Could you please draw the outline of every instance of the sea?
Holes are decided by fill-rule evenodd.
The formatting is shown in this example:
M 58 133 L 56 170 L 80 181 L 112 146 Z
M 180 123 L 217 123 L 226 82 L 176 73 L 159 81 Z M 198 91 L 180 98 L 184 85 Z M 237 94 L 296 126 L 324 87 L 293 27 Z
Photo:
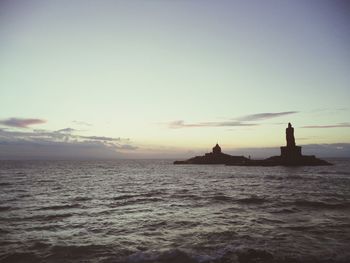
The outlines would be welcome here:
M 216 165 L 173 165 L 171 160 L 120 160 L 98 161 L 0 161 L 0 262 L 58 262 L 173 263 L 230 263 L 299 262 L 350 263 L 350 159 L 330 159 L 334 166 L 304 167 L 247 167 Z

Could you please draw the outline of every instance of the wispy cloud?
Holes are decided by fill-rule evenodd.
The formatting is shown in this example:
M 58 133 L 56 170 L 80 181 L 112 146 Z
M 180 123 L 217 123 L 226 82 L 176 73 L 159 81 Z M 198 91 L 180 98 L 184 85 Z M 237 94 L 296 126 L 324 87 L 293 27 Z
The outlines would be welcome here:
M 0 159 L 104 159 L 109 158 L 107 159 L 119 158 L 123 156 L 121 152 L 115 147 L 111 147 L 100 142 L 92 141 L 72 141 L 68 142 L 60 141 L 50 141 L 40 140 L 38 141 L 11 141 L 13 142 L 0 141 Z
M 55 131 L 58 133 L 71 133 L 76 131 L 76 129 L 70 128 L 69 127 L 67 128 L 62 129 Z
M 287 115 L 294 114 L 298 113 L 298 111 L 287 111 L 285 112 L 267 113 L 260 113 L 243 116 L 238 118 L 237 120 L 242 121 L 259 121 L 263 120 L 268 119 L 279 117 Z
M 201 127 L 228 127 L 247 126 L 256 126 L 259 124 L 253 123 L 246 123 L 235 121 L 212 122 L 206 122 L 190 123 L 186 123 L 182 120 L 178 120 L 176 121 L 175 121 L 168 123 L 168 127 L 174 129 L 184 128 Z
M 118 142 L 121 143 L 131 142 L 129 138 L 114 137 L 96 136 L 89 136 L 81 135 L 77 134 L 78 130 L 71 128 L 60 129 L 55 131 L 51 131 L 40 129 L 36 129 L 32 131 L 13 131 L 6 129 L 0 129 L 0 141 L 5 139 L 10 141 L 17 140 L 21 140 L 32 141 L 36 140 L 57 141 L 96 141 L 116 143 Z
M 287 112 L 265 113 L 260 113 L 248 115 L 243 116 L 222 121 L 197 122 L 191 123 L 187 123 L 183 120 L 178 120 L 167 123 L 168 127 L 172 129 L 186 128 L 203 127 L 244 127 L 257 126 L 261 124 L 251 122 L 255 122 L 273 118 L 275 118 L 287 115 L 298 113 L 298 111 L 285 111 Z
M 327 125 L 316 125 L 304 126 L 301 128 L 348 128 L 350 127 L 350 123 L 348 122 L 344 122 L 346 123 L 342 123 Z
M 86 126 L 92 126 L 92 124 L 87 122 L 75 120 L 74 120 L 71 122 L 77 125 Z
M 3 125 L 11 127 L 22 128 L 27 128 L 32 125 L 41 124 L 46 123 L 46 120 L 41 119 L 37 119 L 27 118 L 29 119 L 23 118 L 8 118 L 10 119 L 0 120 L 0 124 Z
M 118 148 L 118 149 L 131 150 L 135 150 L 139 148 L 139 147 L 133 145 L 125 144 L 124 145 L 120 145 Z
M 115 141 L 115 142 L 117 141 L 121 141 L 122 139 L 120 137 L 116 138 L 111 137 L 99 136 L 80 136 L 78 137 L 91 140 L 102 141 L 112 141 L 110 142 Z M 130 140 L 128 139 L 123 139 L 126 140 Z
M 4 129 L 0 129 L 0 159 L 33 158 L 47 159 L 54 158 L 99 158 L 116 158 L 122 154 L 136 150 L 138 147 L 132 144 L 129 138 L 96 136 L 86 136 L 77 134 L 80 131 L 70 128 L 66 128 L 54 131 L 43 130 L 23 131 Z

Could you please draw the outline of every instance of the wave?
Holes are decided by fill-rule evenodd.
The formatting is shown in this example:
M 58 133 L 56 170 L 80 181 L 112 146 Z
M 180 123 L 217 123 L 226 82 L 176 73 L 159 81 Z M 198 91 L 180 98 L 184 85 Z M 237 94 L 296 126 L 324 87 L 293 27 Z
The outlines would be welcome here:
M 330 262 L 335 263 L 343 263 L 348 262 L 346 257 L 332 255 L 328 257 L 314 256 L 303 256 L 290 254 L 286 256 L 281 256 L 283 255 L 273 253 L 267 249 L 261 249 L 228 245 L 228 246 L 208 253 L 202 252 L 193 252 L 183 249 L 173 249 L 165 251 L 141 251 L 133 253 L 122 260 L 108 261 L 105 262 L 128 263 L 149 263 L 153 262 L 162 263 L 230 263 L 297 263 L 301 262 L 306 263 L 326 263 Z
M 253 195 L 251 196 L 246 198 L 238 199 L 237 201 L 241 203 L 248 204 L 259 204 L 263 203 L 267 201 L 265 198 L 259 197 L 255 195 Z
M 51 231 L 58 231 L 56 230 L 64 228 L 64 226 L 58 224 L 54 224 L 50 223 L 51 224 L 42 224 L 35 226 L 31 227 L 31 230 L 40 231 L 44 230 Z
M 198 195 L 192 194 L 174 194 L 170 196 L 171 198 L 180 199 L 184 199 L 199 200 L 203 198 L 203 197 Z
M 230 246 L 207 254 L 205 253 L 195 253 L 180 249 L 174 249 L 166 251 L 140 251 L 132 254 L 120 261 L 113 261 L 119 263 L 123 262 L 130 263 L 149 263 L 153 262 L 162 263 L 175 263 L 179 262 L 184 263 L 257 263 L 295 263 L 299 262 L 308 263 L 325 263 L 331 262 L 336 263 L 338 262 L 345 263 L 347 259 L 342 259 L 326 258 L 318 259 L 314 257 L 306 258 L 308 257 L 295 256 L 297 257 L 289 256 L 286 258 L 274 254 L 268 250 L 251 248 L 241 248 Z
M 49 215 L 42 218 L 45 220 L 53 220 L 65 218 L 73 216 L 73 214 L 71 213 L 67 213 L 63 214 L 59 214 Z
M 44 184 L 47 183 L 55 182 L 55 180 L 43 179 L 42 180 L 38 180 L 37 183 L 41 185 L 50 185 L 48 184 Z
M 121 195 L 119 196 L 113 197 L 112 200 L 123 200 L 132 198 L 139 197 L 139 195 Z
M 212 200 L 213 199 L 217 201 L 233 201 L 233 198 L 232 197 L 221 194 L 219 195 L 212 196 Z
M 275 253 L 267 248 L 253 248 L 240 245 L 228 245 L 211 251 L 205 250 L 198 251 L 198 250 L 193 251 L 188 249 L 178 248 L 163 250 L 145 250 L 133 251 L 121 248 L 117 250 L 114 246 L 89 244 L 91 245 L 52 245 L 47 243 L 37 242 L 28 249 L 35 250 L 44 250 L 46 253 L 22 252 L 13 252 L 0 256 L 0 262 L 16 262 L 20 263 L 23 262 L 29 263 L 34 262 L 68 262 L 75 263 L 73 262 L 134 263 L 229 263 L 295 263 L 299 262 L 308 263 L 324 263 L 328 262 L 337 263 L 343 263 L 347 262 L 347 254 L 339 255 L 307 255 L 293 254 L 283 255 L 279 253 Z
M 276 214 L 280 213 L 282 214 L 289 213 L 296 213 L 297 211 L 296 209 L 290 208 L 278 208 L 274 209 L 268 212 L 273 213 L 278 213 Z
M 61 219 L 70 217 L 74 215 L 73 213 L 64 213 L 62 214 L 41 215 L 36 215 L 27 217 L 15 218 L 9 218 L 6 220 L 31 220 L 46 221 L 50 221 L 59 220 Z
M 261 204 L 267 202 L 268 200 L 262 197 L 260 197 L 256 195 L 252 195 L 248 197 L 240 198 L 238 199 L 234 197 L 225 195 L 223 194 L 219 194 L 208 197 L 212 200 L 222 202 L 240 203 L 245 204 Z M 201 199 L 203 198 L 198 198 Z
M 344 263 L 348 262 L 346 258 L 343 259 L 338 257 L 321 259 L 321 258 L 310 257 L 290 256 L 283 258 L 273 254 L 269 251 L 257 249 L 250 249 L 235 252 L 229 251 L 220 255 L 194 254 L 178 249 L 162 252 L 147 252 L 139 251 L 128 256 L 118 255 L 110 249 L 106 251 L 96 246 L 84 246 L 80 247 L 53 247 L 50 254 L 46 256 L 40 256 L 32 252 L 18 252 L 8 254 L 0 257 L 0 262 L 7 263 L 14 262 L 18 263 L 55 262 L 77 262 L 126 263 L 297 263 L 301 262 L 306 263 Z M 92 260 L 95 256 L 97 260 Z
M 140 195 L 147 197 L 159 196 L 164 194 L 164 192 L 157 190 L 153 190 L 155 191 L 151 191 Z
M 296 200 L 293 204 L 297 206 L 308 207 L 316 208 L 335 209 L 345 209 L 350 208 L 350 202 L 336 203 L 328 203 L 320 201 L 313 201 L 301 199 L 300 200 Z
M 135 198 L 129 197 L 131 198 L 124 198 L 115 200 L 118 202 L 111 203 L 106 205 L 106 206 L 111 208 L 125 206 L 136 204 L 141 204 L 157 202 L 163 201 L 163 199 L 159 198 Z
M 256 195 L 254 195 L 247 197 L 238 199 L 234 197 L 225 195 L 223 194 L 219 194 L 208 197 L 212 200 L 222 202 L 229 202 L 234 203 L 234 202 L 238 203 L 247 204 L 259 204 L 263 203 L 267 201 L 265 198 L 260 197 Z
M 350 175 L 350 172 L 346 171 L 321 171 L 319 172 L 318 173 L 318 174 L 323 175 Z
M 72 213 L 62 213 L 64 214 L 59 214 L 41 215 L 36 215 L 20 217 L 0 217 L 0 221 L 10 222 L 13 221 L 33 221 L 31 220 L 38 221 L 45 221 L 43 222 L 51 221 L 55 221 L 70 217 L 76 214 Z
M 237 252 L 238 262 L 248 262 L 270 262 L 274 259 L 273 255 L 270 252 L 263 250 L 250 249 L 252 248 L 245 250 Z
M 290 180 L 294 180 L 299 181 L 297 180 L 308 181 L 312 181 L 317 180 L 317 179 L 313 177 L 300 175 L 295 174 L 293 175 L 267 175 L 266 174 L 265 179 L 272 180 L 280 180 L 278 181 L 284 180 L 282 181 Z
M 36 210 L 59 210 L 68 209 L 81 208 L 81 205 L 77 204 L 68 204 L 64 205 L 56 205 L 44 207 L 39 208 Z
M 79 196 L 77 197 L 76 197 L 72 200 L 77 201 L 88 201 L 93 199 L 89 197 Z
M 0 257 L 0 262 L 7 263 L 13 262 L 20 263 L 34 263 L 43 261 L 34 253 L 28 252 L 16 252 L 14 253 L 10 253 L 2 257 Z
M 74 245 L 66 245 L 68 246 L 60 245 L 55 245 L 50 248 L 51 256 L 56 257 L 65 257 L 68 255 L 75 257 L 78 256 L 82 256 L 87 254 L 91 254 L 95 253 L 99 251 L 106 251 L 106 253 L 109 249 L 109 246 L 89 244 L 91 245 L 80 245 L 82 246 Z
M 309 231 L 315 229 L 315 226 L 301 225 L 299 226 L 286 226 L 285 228 L 298 231 Z
M 151 191 L 146 193 L 136 194 L 126 194 L 117 196 L 110 198 L 113 200 L 120 200 L 136 198 L 149 197 L 158 197 L 164 194 L 163 192 L 154 190 L 156 191 Z
M 47 243 L 41 242 L 36 242 L 29 248 L 32 249 L 42 249 L 50 247 L 51 245 Z
M 9 206 L 0 206 L 0 212 L 5 211 L 7 211 L 11 209 L 11 207 Z
M 66 172 L 65 165 L 50 163 L 48 168 L 33 165 L 33 170 L 28 169 L 28 179 L 9 176 L 0 177 L 2 183 L 10 183 L 10 186 L 0 186 L 0 190 L 3 201 L 0 205 L 0 262 L 41 262 L 160 263 L 188 262 L 193 263 L 278 263 L 311 262 L 310 257 L 315 262 L 338 262 L 346 256 L 350 258 L 347 232 L 349 225 L 347 214 L 350 210 L 349 189 L 350 175 L 318 175 L 319 170 L 327 168 L 303 168 L 296 171 L 279 167 L 268 170 L 254 169 L 246 172 L 241 169 L 235 170 L 217 166 L 213 169 L 200 166 L 191 168 L 187 171 L 171 165 L 161 166 L 151 173 L 136 170 L 127 166 L 120 166 L 119 162 L 113 162 L 113 167 L 119 171 L 114 174 L 105 170 L 92 170 L 96 167 L 87 163 L 72 164 L 72 171 Z M 58 184 L 42 182 L 38 184 L 38 180 L 52 178 L 59 183 L 61 190 L 53 190 Z M 329 170 L 345 171 L 346 167 L 332 166 Z M 196 176 L 197 171 L 205 171 L 205 176 Z M 316 181 L 303 181 L 311 179 Z
M 155 251 L 149 252 L 137 252 L 128 256 L 126 259 L 126 262 L 134 263 L 145 262 L 157 262 L 161 263 L 166 262 L 173 263 L 177 262 L 186 263 L 194 263 L 198 262 L 190 255 L 184 251 L 177 249 L 173 249 L 175 250 L 164 251 L 166 252 L 160 252 L 160 253 Z
M 267 175 L 266 174 L 265 179 L 274 180 L 284 180 L 285 178 L 286 177 L 275 175 Z
M 0 228 L 0 233 L 5 234 L 11 233 L 10 232 L 10 231 L 5 229 Z M 2 243 L 1 241 L 0 245 L 1 247 L 1 243 Z
M 23 172 L 16 172 L 14 176 L 14 177 L 18 177 L 27 176 L 27 174 Z

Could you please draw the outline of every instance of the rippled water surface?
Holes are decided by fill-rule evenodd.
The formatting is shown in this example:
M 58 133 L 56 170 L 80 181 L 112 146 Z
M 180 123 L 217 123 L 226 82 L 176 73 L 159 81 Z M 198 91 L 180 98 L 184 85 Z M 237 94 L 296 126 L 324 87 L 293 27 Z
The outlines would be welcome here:
M 194 165 L 174 166 L 170 160 L 76 161 L 0 161 L 0 262 L 345 262 L 350 262 L 350 160 L 331 160 L 336 165 L 327 167 L 241 167 L 214 165 Z

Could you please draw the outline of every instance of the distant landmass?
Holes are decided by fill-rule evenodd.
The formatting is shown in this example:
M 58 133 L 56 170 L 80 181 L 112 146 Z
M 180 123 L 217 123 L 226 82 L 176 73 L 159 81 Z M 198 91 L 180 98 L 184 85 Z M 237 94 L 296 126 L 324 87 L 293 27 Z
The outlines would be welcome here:
M 294 129 L 290 123 L 288 123 L 288 127 L 286 129 L 286 146 L 280 146 L 281 156 L 273 156 L 266 159 L 260 160 L 255 160 L 241 156 L 233 156 L 228 154 L 222 153 L 221 148 L 218 144 L 215 145 L 211 153 L 207 153 L 203 156 L 198 156 L 182 161 L 175 161 L 174 164 L 222 164 L 234 166 L 312 166 L 333 165 L 325 160 L 318 159 L 313 155 L 302 155 L 302 147 L 295 144 Z

